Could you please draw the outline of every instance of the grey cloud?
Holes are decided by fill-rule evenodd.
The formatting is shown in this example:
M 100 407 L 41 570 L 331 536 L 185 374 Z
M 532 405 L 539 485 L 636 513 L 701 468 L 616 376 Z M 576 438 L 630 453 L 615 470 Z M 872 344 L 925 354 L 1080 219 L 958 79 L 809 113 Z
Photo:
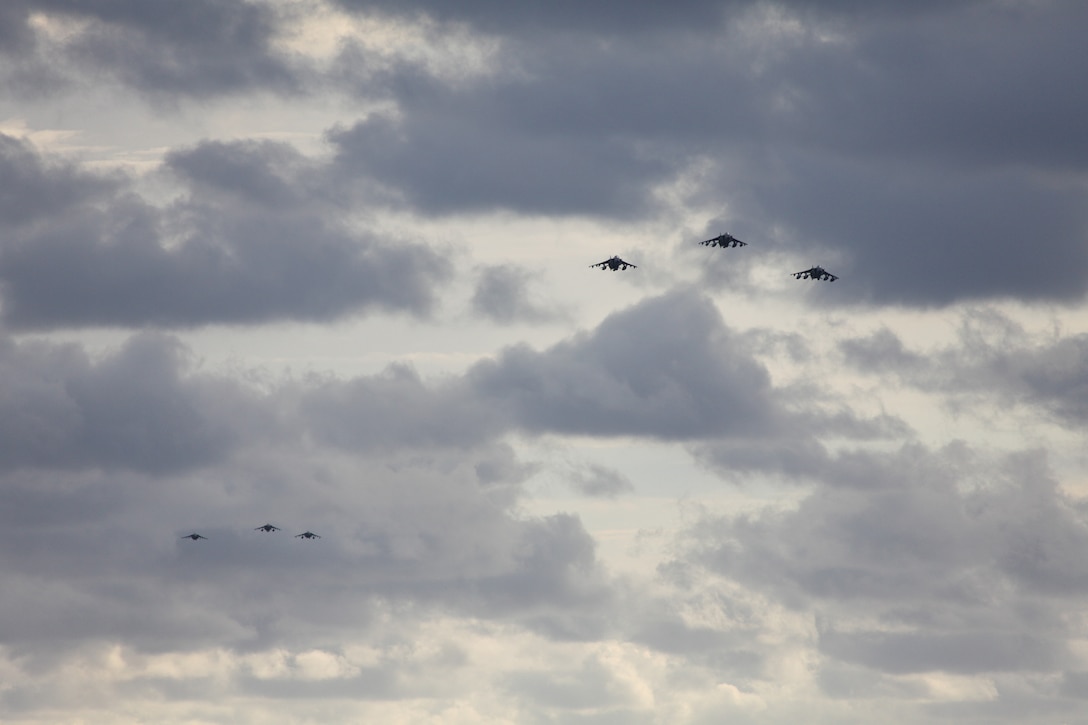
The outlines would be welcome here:
M 120 185 L 120 179 L 88 172 L 75 165 L 41 154 L 29 143 L 0 133 L 0 225 L 8 228 L 47 220 L 61 210 L 109 198 L 115 193 Z
M 467 22 L 487 32 L 537 33 L 541 31 L 574 30 L 608 33 L 621 31 L 626 32 L 674 27 L 718 26 L 729 3 L 718 0 L 684 0 L 665 6 L 649 3 L 632 4 L 599 0 L 587 3 L 566 0 L 559 2 L 535 1 L 514 6 L 495 0 L 476 0 L 452 5 L 428 0 L 401 3 L 384 0 L 333 0 L 336 4 L 353 11 L 412 17 L 423 15 L 442 22 Z
M 548 2 L 544 1 L 527 2 L 512 6 L 497 0 L 475 0 L 454 5 L 433 0 L 413 0 L 409 2 L 395 2 L 388 0 L 333 0 L 346 9 L 367 13 L 379 13 L 412 18 L 422 15 L 441 22 L 465 22 L 485 32 L 529 36 L 545 32 L 573 32 L 605 36 L 639 34 L 662 31 L 719 29 L 725 22 L 761 4 L 753 0 L 682 0 L 663 7 L 653 3 L 633 4 L 609 0 Z M 977 0 L 966 0 L 956 3 L 927 0 L 906 5 L 888 0 L 869 2 L 862 0 L 832 0 L 824 2 L 806 2 L 799 0 L 778 0 L 770 6 L 813 16 L 850 17 L 901 17 L 948 9 L 952 6 L 977 4 Z
M 597 657 L 591 657 L 582 661 L 577 668 L 562 674 L 549 670 L 526 670 L 510 672 L 503 677 L 503 686 L 518 697 L 528 699 L 535 707 L 556 708 L 564 710 L 584 710 L 638 705 L 637 694 L 631 691 L 630 684 L 617 679 L 613 671 Z
M 136 326 L 150 324 L 180 328 L 224 322 L 267 322 L 281 320 L 326 320 L 374 309 L 426 315 L 434 301 L 434 289 L 450 276 L 443 256 L 416 242 L 393 243 L 351 230 L 343 220 L 344 212 L 324 194 L 320 176 L 294 150 L 281 144 L 209 143 L 168 155 L 167 166 L 190 185 L 191 197 L 168 207 L 155 207 L 124 186 L 103 198 L 103 179 L 36 162 L 26 147 L 17 146 L 12 154 L 22 175 L 48 194 L 37 217 L 52 212 L 38 224 L 20 226 L 7 235 L 0 252 L 4 320 L 13 328 L 30 329 L 88 326 Z M 17 209 L 10 211 L 11 222 L 20 222 L 27 212 Z
M 810 45 L 788 62 L 789 73 L 797 82 L 794 100 L 798 105 L 790 123 L 801 137 L 848 153 L 921 158 L 945 164 L 953 159 L 969 168 L 1007 168 L 1018 163 L 1053 169 L 1080 169 L 1088 159 L 1088 146 L 1077 132 L 1088 114 L 1088 96 L 1077 82 L 1073 69 L 1084 54 L 1076 28 L 1088 17 L 1084 6 L 1073 1 L 1047 4 L 1014 3 L 999 7 L 989 3 L 946 3 L 935 12 L 908 22 L 893 17 L 884 22 L 860 22 L 849 25 L 847 46 Z M 826 72 L 833 69 L 839 73 L 829 85 Z
M 1084 293 L 1088 258 L 1081 240 L 1087 223 L 1082 194 L 1072 187 L 1059 186 L 1011 171 L 978 172 L 886 162 L 879 167 L 825 156 L 785 152 L 779 163 L 788 169 L 789 182 L 776 181 L 755 192 L 772 216 L 796 230 L 792 250 L 812 255 L 828 249 L 846 260 L 847 269 L 834 268 L 843 279 L 826 290 L 828 301 L 937 306 L 965 300 L 1012 296 L 1022 299 L 1073 300 Z
M 286 438 L 275 446 L 295 479 L 285 486 L 269 486 L 261 470 L 277 463 L 269 451 L 260 449 L 189 472 L 105 473 L 35 471 L 0 474 L 4 526 L 0 528 L 0 566 L 5 582 L 0 628 L 12 656 L 46 656 L 105 639 L 135 652 L 178 652 L 213 647 L 240 653 L 342 644 L 344 632 L 386 631 L 380 611 L 390 602 L 398 609 L 397 622 L 444 615 L 491 619 L 529 627 L 547 636 L 586 636 L 606 630 L 612 602 L 608 578 L 596 559 L 593 541 L 576 517 L 568 515 L 534 518 L 517 515 L 477 482 L 478 452 L 409 457 L 351 456 L 338 463 L 334 452 Z M 268 534 L 251 530 L 268 510 L 281 512 L 275 522 L 286 530 Z M 324 537 L 307 543 L 292 537 L 306 525 Z M 204 542 L 178 539 L 191 525 L 209 538 Z M 30 606 L 41 595 L 49 604 Z
M 28 50 L 33 46 L 34 36 L 28 22 L 30 13 L 29 8 L 22 3 L 12 2 L 4 5 L 0 10 L 0 53 L 11 55 Z
M 902 421 L 887 415 L 864 419 L 843 406 L 831 411 L 797 405 L 791 392 L 774 389 L 765 368 L 751 355 L 748 336 L 736 335 L 726 326 L 709 298 L 684 290 L 649 299 L 609 316 L 595 330 L 577 334 L 540 352 L 523 345 L 502 350 L 496 357 L 475 364 L 462 375 L 426 382 L 409 366 L 392 366 L 381 374 L 349 380 L 311 380 L 293 390 L 294 404 L 308 432 L 324 444 L 358 452 L 387 449 L 478 446 L 510 433 L 633 436 L 693 442 L 696 456 L 720 471 L 765 470 L 816 474 L 828 467 L 828 457 L 816 435 L 856 440 L 884 439 L 911 434 Z M 571 472 L 573 485 L 589 495 L 615 495 L 630 488 L 630 483 L 614 472 L 591 466 Z
M 320 192 L 316 176 L 316 166 L 288 144 L 269 141 L 242 141 L 230 142 L 204 141 L 191 148 L 170 151 L 164 158 L 164 168 L 187 182 L 195 195 L 205 199 L 215 199 L 226 195 L 236 201 L 271 208 L 300 205 Z
M 337 161 L 346 177 L 369 179 L 401 195 L 410 206 L 434 214 L 513 209 L 525 213 L 548 213 L 610 215 L 645 213 L 654 203 L 648 192 L 653 181 L 668 179 L 671 167 L 665 161 L 639 157 L 629 139 L 544 133 L 512 125 L 495 116 L 494 99 L 479 99 L 416 109 L 399 120 L 378 113 L 348 129 L 336 130 L 328 136 L 337 151 Z
M 139 91 L 161 98 L 184 96 L 205 97 L 255 89 L 289 92 L 300 90 L 304 70 L 275 48 L 274 42 L 285 20 L 275 6 L 235 0 L 201 0 L 180 4 L 160 0 L 136 1 L 94 0 L 88 3 L 69 0 L 18 0 L 14 35 L 25 50 L 33 33 L 27 19 L 32 12 L 50 19 L 69 19 L 79 22 L 78 30 L 48 49 L 52 57 L 68 61 L 64 71 L 75 79 L 89 71 L 104 72 Z M 45 53 L 44 37 L 37 40 Z
M 508 264 L 486 266 L 480 270 L 474 294 L 471 301 L 472 309 L 478 314 L 500 324 L 509 324 L 521 322 L 536 323 L 551 321 L 559 317 L 559 313 L 536 302 L 530 294 L 529 287 L 533 276 L 530 271 Z
M 40 467 L 70 468 L 89 466 L 120 467 L 159 472 L 204 465 L 221 459 L 235 444 L 237 416 L 252 404 L 242 390 L 219 386 L 214 379 L 188 374 L 185 355 L 175 341 L 149 333 L 133 337 L 119 351 L 99 362 L 92 362 L 78 347 L 4 341 L 0 353 L 0 374 L 9 393 L 0 400 L 0 468 Z M 238 413 L 231 411 L 231 402 L 240 406 Z
M 1088 362 L 1088 336 L 1081 334 L 1059 337 L 1051 333 L 1033 333 L 998 315 L 980 313 L 965 315 L 956 344 L 922 352 L 910 351 L 895 334 L 883 329 L 866 337 L 843 340 L 839 347 L 846 360 L 860 371 L 892 377 L 918 389 L 944 394 L 958 406 L 1014 403 L 1039 408 L 1061 423 L 1079 425 L 1088 421 L 1088 391 L 1084 383 Z
M 839 349 L 849 363 L 859 369 L 867 371 L 876 371 L 880 370 L 900 372 L 918 369 L 926 365 L 926 357 L 907 350 L 900 339 L 890 329 L 884 328 L 866 337 L 848 339 L 839 343 Z
M 843 662 L 861 664 L 878 670 L 899 673 L 923 672 L 936 670 L 959 673 L 976 673 L 981 671 L 1030 670 L 1052 671 L 1061 667 L 1067 659 L 1064 643 L 1036 636 L 1028 631 L 1009 633 L 987 631 L 940 634 L 860 633 L 823 632 L 820 637 L 820 651 Z
M 634 487 L 630 480 L 621 472 L 614 469 L 591 463 L 571 468 L 568 475 L 570 485 L 577 491 L 587 496 L 611 498 L 634 491 Z
M 969 673 L 1004 670 L 1058 670 L 1068 662 L 1066 615 L 1088 589 L 1088 572 L 1078 554 L 1088 542 L 1083 513 L 1057 485 L 1040 454 L 1020 455 L 989 465 L 959 445 L 935 452 L 914 445 L 891 457 L 856 453 L 868 463 L 842 461 L 842 476 L 865 474 L 867 487 L 821 486 L 794 510 L 707 518 L 690 529 L 691 560 L 731 580 L 764 593 L 785 606 L 813 611 L 821 628 L 820 649 L 826 656 L 890 673 L 934 671 Z M 836 475 L 837 460 L 823 476 L 830 483 Z M 858 616 L 866 617 L 866 626 L 856 624 Z
M 300 411 L 314 436 L 327 444 L 358 451 L 441 446 L 468 447 L 483 443 L 504 432 L 504 419 L 463 384 L 455 380 L 428 386 L 411 367 L 396 364 L 379 375 L 342 382 L 333 380 L 306 385 L 299 400 Z
M 844 282 L 826 290 L 828 302 L 941 306 L 963 300 L 1001 297 L 1070 300 L 1083 296 L 1088 263 L 1081 241 L 1087 222 L 1082 190 L 1070 180 L 1088 157 L 1082 134 L 1088 101 L 1075 72 L 1083 52 L 1077 32 L 1084 10 L 1073 3 L 1000 7 L 980 3 L 930 4 L 924 10 L 897 11 L 891 3 L 865 9 L 855 3 L 827 3 L 811 13 L 787 3 L 785 18 L 799 20 L 799 32 L 775 37 L 773 46 L 738 18 L 715 29 L 727 42 L 707 48 L 698 35 L 649 34 L 636 45 L 577 42 L 559 33 L 527 33 L 501 52 L 494 78 L 450 88 L 416 82 L 393 91 L 401 116 L 375 117 L 333 135 L 346 171 L 384 183 L 410 203 L 433 214 L 489 209 L 628 217 L 652 208 L 652 189 L 675 178 L 694 160 L 710 161 L 721 169 L 691 199 L 712 204 L 729 197 L 737 228 L 784 230 L 770 246 L 796 254 L 829 256 L 842 265 Z
M 769 377 L 765 369 L 750 357 L 707 298 L 688 292 L 676 292 L 640 303 L 608 317 L 590 334 L 582 334 L 539 353 L 523 346 L 506 349 L 496 360 L 479 363 L 467 372 L 468 383 L 477 394 L 506 410 L 517 425 L 530 432 L 559 432 L 598 435 L 636 435 L 670 439 L 693 438 L 772 431 L 776 424 Z

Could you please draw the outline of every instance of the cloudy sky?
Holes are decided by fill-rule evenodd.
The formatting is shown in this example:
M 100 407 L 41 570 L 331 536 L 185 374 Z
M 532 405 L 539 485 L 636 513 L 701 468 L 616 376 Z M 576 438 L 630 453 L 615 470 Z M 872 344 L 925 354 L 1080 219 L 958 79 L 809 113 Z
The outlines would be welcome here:
M 695 725 L 714 723 L 1088 723 L 1088 230 L 1088 5 L 1076 0 L 678 0 L 674 2 L 438 0 L 7 0 L 0 7 L 0 713 L 3 723 L 535 723 Z M 794 279 L 790 274 L 819 263 L 841 278 L 833 283 Z M 726 231 L 749 244 L 722 250 L 697 243 Z M 620 273 L 588 268 L 615 254 L 639 266 Z

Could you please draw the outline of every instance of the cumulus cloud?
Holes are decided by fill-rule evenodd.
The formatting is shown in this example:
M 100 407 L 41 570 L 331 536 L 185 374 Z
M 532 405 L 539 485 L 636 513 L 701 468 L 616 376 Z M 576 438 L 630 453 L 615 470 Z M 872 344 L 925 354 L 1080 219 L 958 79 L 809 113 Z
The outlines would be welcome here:
M 189 186 L 190 195 L 177 203 L 160 207 L 136 195 L 130 185 L 41 160 L 26 143 L 6 140 L 8 164 L 16 173 L 3 181 L 20 195 L 36 191 L 33 204 L 11 204 L 3 221 L 13 226 L 0 249 L 3 319 L 14 329 L 158 324 L 165 327 L 190 327 L 215 323 L 332 319 L 373 309 L 425 316 L 434 304 L 434 289 L 450 276 L 443 256 L 420 242 L 395 242 L 353 229 L 314 186 L 321 186 L 300 171 L 311 166 L 291 147 L 273 143 L 207 143 L 168 155 L 165 165 Z
M 242 427 L 257 422 L 246 415 L 258 403 L 241 388 L 190 371 L 188 357 L 174 340 L 147 332 L 130 339 L 120 350 L 100 361 L 92 361 L 77 345 L 21 344 L 6 337 L 0 346 L 0 371 L 7 393 L 0 397 L 0 468 L 79 468 L 94 466 L 162 472 L 210 464 L 222 459 L 231 450 Z
M 848 488 L 839 485 L 820 488 L 804 499 L 797 509 L 751 515 L 708 517 L 688 531 L 694 559 L 708 570 L 755 588 L 789 607 L 810 610 L 817 616 L 819 652 L 826 658 L 889 673 L 938 671 L 965 674 L 1010 670 L 1056 672 L 1072 663 L 1064 617 L 1075 605 L 1088 579 L 1075 552 L 1088 532 L 1081 504 L 1058 487 L 1040 454 L 1019 454 L 990 467 L 959 445 L 936 451 L 911 446 L 888 458 L 865 455 L 866 479 Z M 846 459 L 824 474 L 827 480 L 859 471 L 856 460 Z
M 497 359 L 476 364 L 466 375 L 475 393 L 508 411 L 519 426 L 530 432 L 557 432 L 599 435 L 636 435 L 670 439 L 698 438 L 732 433 L 770 431 L 776 424 L 770 381 L 766 370 L 750 356 L 706 297 L 682 291 L 651 299 L 608 317 L 592 333 L 580 335 L 540 352 L 522 346 L 506 349 Z
M 1069 720 L 1083 709 L 1088 677 L 1078 642 L 1088 590 L 1088 507 L 1079 484 L 1087 345 L 1073 306 L 1085 293 L 1085 164 L 1082 2 L 694 0 L 675 3 L 316 0 L 298 2 L 13 0 L 0 9 L 4 127 L 81 155 L 62 158 L 8 134 L 0 136 L 0 720 L 67 722 L 120 712 L 144 721 L 305 722 L 320 698 L 326 722 L 881 722 Z M 409 347 L 366 348 L 366 374 L 332 370 L 247 384 L 248 350 L 228 373 L 200 364 L 223 353 L 200 326 L 228 325 L 297 347 L 275 324 L 351 319 L 367 346 L 373 314 L 407 315 L 425 324 L 397 327 Z M 587 305 L 559 318 L 520 234 L 498 253 L 475 239 L 503 231 L 594 228 L 593 242 L 637 250 L 641 285 L 579 291 Z M 432 336 L 447 286 L 464 291 L 473 326 Z M 773 281 L 815 263 L 842 276 L 833 286 Z M 578 495 L 536 499 L 533 475 L 555 473 Z M 706 250 L 693 244 L 727 230 L 751 243 L 744 250 Z M 151 173 L 103 172 L 135 154 L 162 157 Z M 138 331 L 114 348 L 92 347 L 100 326 Z M 465 241 L 462 269 L 427 235 Z M 326 143 L 324 156 L 278 140 L 300 136 Z M 1034 451 L 1005 451 L 1012 437 L 1031 438 Z M 662 504 L 676 468 L 678 502 Z M 935 342 L 934 319 L 953 339 Z

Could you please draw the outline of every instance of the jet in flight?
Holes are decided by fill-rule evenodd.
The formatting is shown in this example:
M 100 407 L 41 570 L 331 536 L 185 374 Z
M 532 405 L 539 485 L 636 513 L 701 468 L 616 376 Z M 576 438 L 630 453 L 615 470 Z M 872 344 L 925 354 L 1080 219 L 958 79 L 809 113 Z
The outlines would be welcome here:
M 818 280 L 835 281 L 839 277 L 828 272 L 819 266 L 816 266 L 800 272 L 793 273 L 794 279 L 811 279 Z
M 206 539 L 208 538 L 197 533 L 190 533 L 192 534 L 185 535 L 179 538 L 186 538 L 191 539 L 195 541 L 201 539 Z
M 281 530 L 280 528 L 275 526 L 271 524 L 266 524 L 255 528 L 254 530 L 258 530 L 266 532 L 271 532 Z
M 717 237 L 700 242 L 701 245 L 715 247 L 736 247 L 747 246 L 747 243 L 740 240 L 727 233 L 723 233 Z
M 591 268 L 598 267 L 603 270 L 607 268 L 612 271 L 625 270 L 629 267 L 633 268 L 637 268 L 637 266 L 623 260 L 617 256 L 613 256 L 612 258 L 596 264 L 590 265 Z
M 295 538 L 316 539 L 322 538 L 313 532 L 307 531 L 303 533 L 295 536 Z

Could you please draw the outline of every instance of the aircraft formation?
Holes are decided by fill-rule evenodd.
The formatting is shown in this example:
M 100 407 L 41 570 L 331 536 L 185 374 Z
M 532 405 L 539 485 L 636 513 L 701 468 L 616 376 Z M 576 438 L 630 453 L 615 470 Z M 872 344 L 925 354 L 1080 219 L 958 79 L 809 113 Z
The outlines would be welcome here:
M 254 531 L 261 531 L 266 533 L 278 531 L 281 531 L 282 529 L 267 522 L 266 524 L 256 527 Z M 308 530 L 295 536 L 294 538 L 306 539 L 310 540 L 323 538 L 317 534 Z M 195 532 L 179 537 L 182 539 L 190 539 L 194 541 L 205 540 L 209 538 Z
M 723 233 L 715 237 L 699 242 L 700 245 L 711 247 L 730 248 L 747 246 L 748 244 L 727 233 Z M 831 273 L 819 266 L 815 266 L 808 269 L 791 274 L 796 279 L 808 279 L 833 282 L 840 277 Z M 607 269 L 613 271 L 623 271 L 629 268 L 637 268 L 637 266 L 616 256 L 598 263 L 590 265 L 591 268 Z

